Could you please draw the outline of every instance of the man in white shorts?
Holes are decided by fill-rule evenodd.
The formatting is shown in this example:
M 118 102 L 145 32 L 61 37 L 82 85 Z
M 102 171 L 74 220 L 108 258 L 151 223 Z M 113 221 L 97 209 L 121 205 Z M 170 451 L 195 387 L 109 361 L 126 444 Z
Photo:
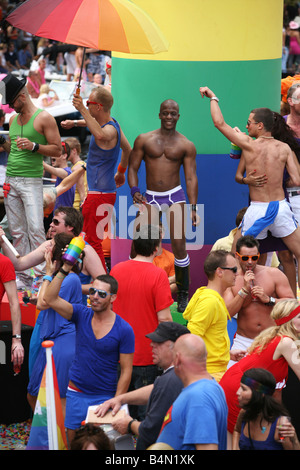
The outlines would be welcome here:
M 219 100 L 208 87 L 200 87 L 201 96 L 210 98 L 211 114 L 215 127 L 230 141 L 242 149 L 246 170 L 246 175 L 254 171 L 259 175 L 266 175 L 266 181 L 262 184 L 257 181 L 257 186 L 249 185 L 249 192 L 251 204 L 245 215 L 244 220 L 243 234 L 250 234 L 259 239 L 265 238 L 266 232 L 260 233 L 268 227 L 272 234 L 281 238 L 297 260 L 298 268 L 298 285 L 300 282 L 300 228 L 296 224 L 292 213 L 288 212 L 289 205 L 286 201 L 282 184 L 284 171 L 286 169 L 291 179 L 293 185 L 300 186 L 300 176 L 290 148 L 287 144 L 275 139 L 271 134 L 274 121 L 274 114 L 269 108 L 258 108 L 251 111 L 246 126 L 249 135 L 244 134 L 238 128 L 233 128 L 226 123 L 218 104 Z M 286 213 L 282 219 L 282 211 Z M 265 207 L 262 211 L 261 203 Z M 254 210 L 256 215 L 252 216 Z M 241 184 L 244 178 L 242 176 Z M 247 231 L 251 227 L 251 231 Z

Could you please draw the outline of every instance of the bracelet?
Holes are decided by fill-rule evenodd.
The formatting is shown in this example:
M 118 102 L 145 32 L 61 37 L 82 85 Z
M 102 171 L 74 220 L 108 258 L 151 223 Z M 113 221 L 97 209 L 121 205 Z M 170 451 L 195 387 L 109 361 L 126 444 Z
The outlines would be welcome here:
M 12 338 L 21 339 L 21 335 L 17 334 L 13 335 L 12 334 Z
M 48 275 L 46 275 L 43 277 L 43 281 L 48 280 L 50 283 L 52 281 L 53 277 Z
M 242 288 L 243 292 L 248 295 L 249 294 L 249 290 L 248 292 L 243 286 Z
M 198 204 L 192 204 L 191 207 L 192 212 L 193 211 L 197 211 L 198 210 L 197 205 Z
M 39 149 L 39 143 L 33 143 L 32 153 L 34 153 L 38 151 Z
M 134 187 L 131 188 L 131 196 L 133 197 L 136 192 L 140 193 L 140 189 L 139 188 L 134 186 Z
M 0 138 L 0 145 L 3 145 L 7 142 L 5 138 L 1 135 Z
M 238 292 L 238 295 L 243 298 L 243 299 L 247 297 L 248 293 L 247 295 L 241 288 Z
M 86 171 L 87 171 L 86 168 L 85 164 L 82 164 L 81 167 Z
M 137 419 L 132 419 L 129 423 L 127 428 L 128 434 L 133 434 L 131 428 L 132 423 L 135 421 L 137 421 Z
M 75 120 L 72 122 L 74 123 L 74 127 L 77 127 L 78 123 L 78 122 L 79 121 Z
M 61 267 L 59 270 L 59 272 L 65 276 L 66 276 L 70 273 L 67 271 L 66 271 Z
M 123 173 L 123 175 L 126 171 L 127 167 L 124 168 L 120 163 L 118 166 L 118 169 L 117 169 L 119 173 Z
M 215 96 L 214 96 L 210 98 L 210 101 L 214 100 L 218 102 L 219 102 L 219 98 L 218 98 Z
M 245 177 L 242 177 L 241 184 L 246 184 L 244 180 Z

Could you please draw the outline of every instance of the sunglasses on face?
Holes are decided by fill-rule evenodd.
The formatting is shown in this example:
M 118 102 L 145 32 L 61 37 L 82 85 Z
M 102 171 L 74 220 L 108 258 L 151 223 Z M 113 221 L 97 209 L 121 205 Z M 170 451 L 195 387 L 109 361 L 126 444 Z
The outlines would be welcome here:
M 87 107 L 92 104 L 103 106 L 101 103 L 96 102 L 87 100 L 86 103 L 86 105 Z
M 250 256 L 252 255 L 240 255 L 237 251 L 236 253 L 240 258 L 241 260 L 245 262 L 249 260 L 250 258 L 253 261 L 257 261 L 259 259 L 260 255 L 261 254 L 254 255 Z
M 52 223 L 56 226 L 58 226 L 61 222 L 57 219 L 53 218 L 52 221 Z
M 229 270 L 233 272 L 233 273 L 237 273 L 237 269 L 239 269 L 235 266 L 236 267 L 219 267 L 224 270 Z
M 114 295 L 103 290 L 94 288 L 95 287 L 91 287 L 90 289 L 89 287 L 89 295 L 95 295 L 96 293 L 98 294 L 100 298 L 105 299 L 107 296 L 112 295 Z

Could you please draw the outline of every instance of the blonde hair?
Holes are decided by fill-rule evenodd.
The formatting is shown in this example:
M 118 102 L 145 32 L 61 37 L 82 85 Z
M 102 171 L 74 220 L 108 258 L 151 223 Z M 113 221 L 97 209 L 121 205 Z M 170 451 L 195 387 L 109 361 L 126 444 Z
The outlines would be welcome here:
M 50 88 L 48 84 L 42 84 L 40 88 L 40 94 L 45 93 L 47 94 L 48 92 L 49 94 Z
M 98 102 L 102 104 L 105 112 L 110 111 L 113 105 L 113 99 L 112 95 L 103 85 L 99 85 L 99 86 L 93 89 L 92 92 Z
M 257 348 L 257 352 L 259 353 L 277 336 L 287 336 L 298 342 L 296 344 L 300 352 L 300 345 L 298 345 L 299 334 L 295 329 L 291 319 L 290 321 L 279 326 L 275 325 L 264 330 L 255 338 L 248 351 L 250 354 Z M 276 303 L 270 315 L 273 320 L 279 319 L 283 318 L 287 316 L 295 309 L 299 306 L 299 301 L 296 299 L 282 299 Z

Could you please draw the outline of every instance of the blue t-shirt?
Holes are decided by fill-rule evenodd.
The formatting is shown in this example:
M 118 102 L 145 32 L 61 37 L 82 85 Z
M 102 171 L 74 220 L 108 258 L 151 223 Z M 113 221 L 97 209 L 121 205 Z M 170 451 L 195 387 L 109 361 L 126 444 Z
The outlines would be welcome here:
M 71 188 L 57 197 L 54 208 L 54 212 L 59 206 L 62 206 L 73 207 L 76 185 L 75 183 Z M 72 172 L 72 171 L 70 167 L 65 167 L 64 170 L 68 173 L 68 177 Z M 62 182 L 61 178 L 57 177 L 56 180 L 55 187 L 56 187 Z
M 156 442 L 162 442 L 168 444 L 175 450 L 195 450 L 195 444 L 218 444 L 218 450 L 226 450 L 227 444 L 227 415 L 228 411 L 225 396 L 222 388 L 215 380 L 203 379 L 191 384 L 184 388 L 169 410 L 165 417 L 161 432 Z
M 100 339 L 96 339 L 92 327 L 91 322 L 94 314 L 91 308 L 81 305 L 73 304 L 73 313 L 71 321 L 75 323 L 76 329 L 76 349 L 75 358 L 71 367 L 69 377 L 72 382 L 83 392 L 87 394 L 102 394 L 114 396 L 116 390 L 118 378 L 118 363 L 120 354 L 130 354 L 134 352 L 134 335 L 132 327 L 123 319 L 117 315 L 113 326 L 106 336 Z

